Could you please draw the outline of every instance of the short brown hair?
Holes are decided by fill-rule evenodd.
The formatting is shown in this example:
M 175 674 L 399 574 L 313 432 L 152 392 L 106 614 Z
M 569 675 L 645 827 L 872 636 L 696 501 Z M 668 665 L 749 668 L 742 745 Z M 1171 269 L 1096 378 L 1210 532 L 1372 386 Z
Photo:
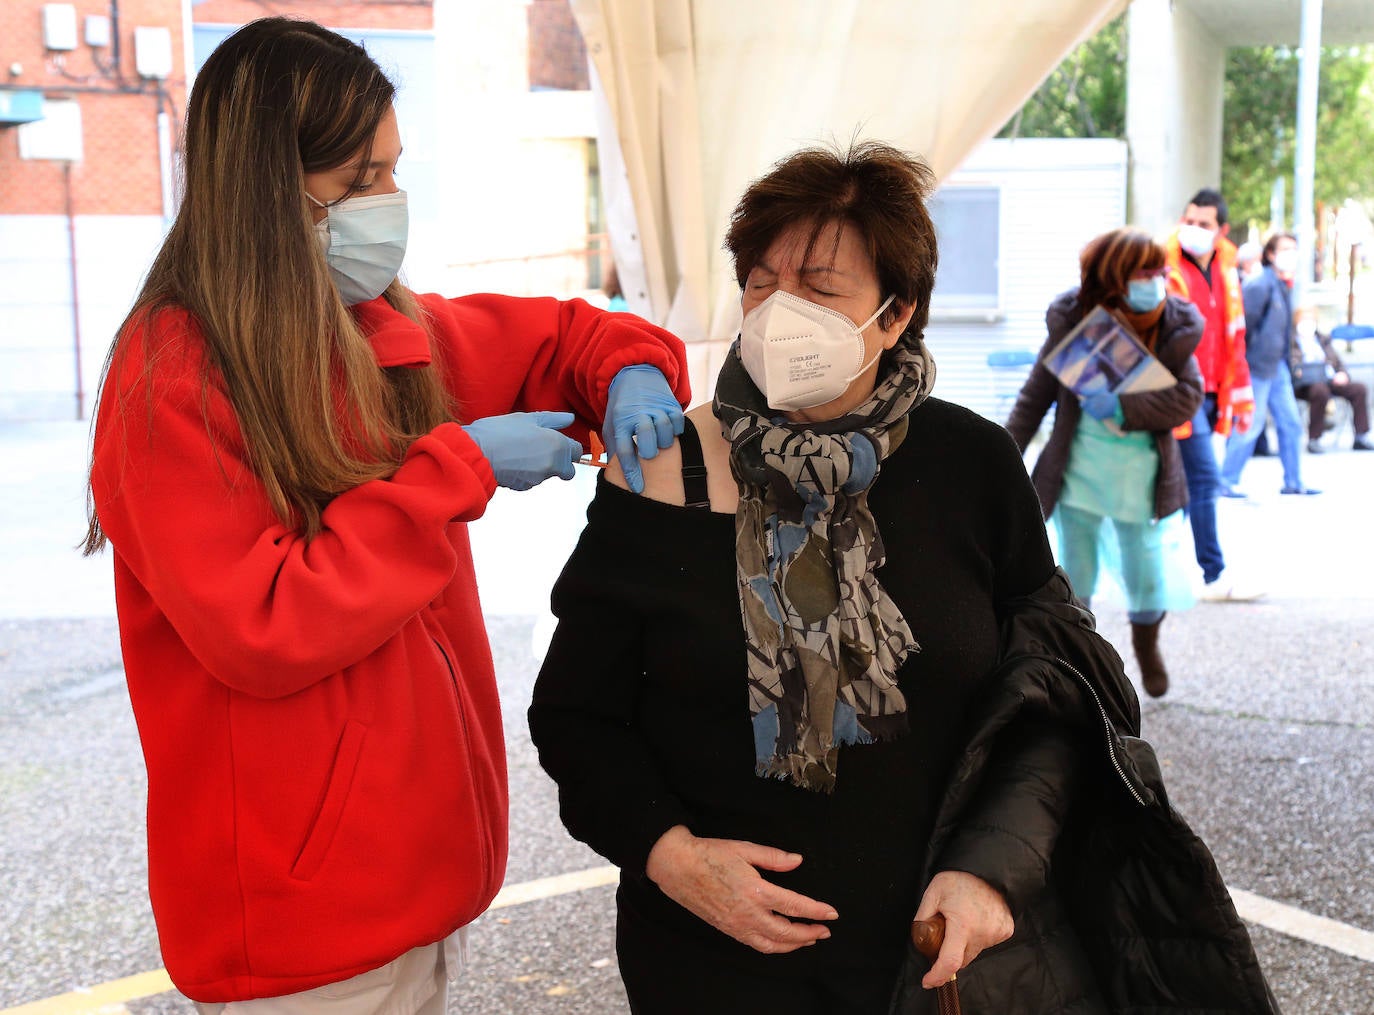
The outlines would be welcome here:
M 1080 255 L 1081 285 L 1078 300 L 1080 307 L 1086 310 L 1100 304 L 1109 303 L 1119 304 L 1126 293 L 1131 275 L 1140 270 L 1165 267 L 1167 258 L 1166 249 L 1146 233 L 1133 227 L 1122 227 L 1097 236 L 1084 247 Z
M 788 156 L 748 187 L 733 211 L 724 244 L 733 259 L 736 277 L 740 286 L 779 235 L 798 224 L 810 224 L 811 231 L 806 250 L 808 258 L 821 231 L 830 224 L 850 224 L 859 232 L 873 261 L 883 294 L 896 296 L 894 302 L 879 319 L 880 326 L 888 328 L 906 307 L 916 308 L 906 333 L 919 335 L 927 324 L 938 259 L 936 232 L 925 203 L 935 186 L 935 175 L 923 160 L 882 142 L 870 141 L 853 144 L 847 152 L 825 147 L 810 147 Z

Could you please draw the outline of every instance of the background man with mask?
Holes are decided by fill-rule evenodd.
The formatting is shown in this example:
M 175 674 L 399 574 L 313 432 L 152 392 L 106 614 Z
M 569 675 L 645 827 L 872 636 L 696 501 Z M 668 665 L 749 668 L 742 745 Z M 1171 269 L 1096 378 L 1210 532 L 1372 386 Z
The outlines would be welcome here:
M 1300 465 L 1302 434 L 1289 364 L 1295 336 L 1291 289 L 1297 266 L 1297 245 L 1292 233 L 1276 233 L 1265 243 L 1261 259 L 1265 270 L 1244 285 L 1243 300 L 1247 331 L 1246 354 L 1255 395 L 1255 412 L 1252 426 L 1246 431 L 1229 435 L 1222 467 L 1222 492 L 1230 496 L 1265 424 L 1266 414 L 1273 414 L 1277 431 L 1279 455 L 1283 470 L 1283 494 L 1309 495 L 1319 493 L 1301 483 Z
M 1191 421 L 1175 429 L 1189 489 L 1189 516 L 1198 564 L 1202 569 L 1205 584 L 1201 598 L 1216 601 L 1244 601 L 1259 598 L 1263 591 L 1238 583 L 1233 574 L 1224 574 L 1225 562 L 1217 535 L 1216 501 L 1221 482 L 1211 438 L 1213 430 L 1223 435 L 1248 428 L 1255 408 L 1245 351 L 1245 317 L 1236 265 L 1236 247 L 1225 237 L 1229 229 L 1226 201 L 1218 191 L 1203 188 L 1188 203 L 1177 229 L 1165 242 L 1169 267 L 1169 292 L 1192 302 L 1204 317 L 1205 329 L 1195 354 L 1204 383 L 1205 399 Z

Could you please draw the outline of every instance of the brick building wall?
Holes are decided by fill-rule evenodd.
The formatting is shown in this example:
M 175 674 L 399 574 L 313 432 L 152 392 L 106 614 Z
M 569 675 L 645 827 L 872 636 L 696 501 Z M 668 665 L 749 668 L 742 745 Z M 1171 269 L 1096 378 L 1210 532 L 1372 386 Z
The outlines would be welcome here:
M 185 88 L 184 47 L 181 0 L 121 0 L 118 6 L 119 62 L 113 65 L 114 45 L 96 51 L 83 41 L 86 15 L 110 16 L 112 5 L 104 0 L 76 0 L 78 48 L 54 54 L 44 50 L 41 10 L 44 0 L 8 0 L 0 5 L 0 82 L 4 87 L 41 90 L 46 99 L 75 99 L 81 110 L 83 156 L 71 169 L 72 203 L 77 214 L 161 214 L 162 205 L 157 116 L 160 107 L 169 112 L 174 132 L 184 112 Z M 64 171 L 62 163 L 45 160 L 21 160 L 17 128 L 0 130 L 0 215 L 62 214 L 65 210 Z M 134 28 L 163 27 L 171 32 L 173 72 L 161 85 L 138 78 L 135 68 Z
M 334 28 L 367 28 L 387 30 L 418 30 L 429 31 L 433 29 L 433 0 L 359 0 L 352 2 L 340 0 L 204 0 L 193 7 L 194 21 L 205 24 L 243 24 L 261 17 L 281 15 L 304 18 Z
M 584 91 L 590 87 L 585 44 L 575 20 L 569 0 L 532 0 L 527 8 L 530 88 Z
M 45 0 L 5 0 L 0 5 L 0 87 L 41 90 L 47 99 L 74 99 L 81 107 L 83 159 L 71 167 L 72 202 L 77 214 L 161 214 L 162 200 L 157 125 L 159 108 L 169 113 L 174 146 L 185 114 L 186 80 L 183 9 L 182 0 L 119 0 L 119 65 L 112 66 L 113 45 L 97 51 L 83 42 L 87 15 L 111 16 L 109 0 L 76 0 L 78 48 L 59 54 L 44 51 L 41 10 Z M 433 30 L 433 0 L 383 0 L 340 3 L 335 0 L 284 3 L 271 0 L 208 0 L 192 8 L 197 22 L 239 24 L 270 14 L 301 16 L 334 26 L 424 30 Z M 64 169 L 58 162 L 20 159 L 17 129 L 0 129 L 0 215 L 65 213 Z M 162 86 L 139 78 L 135 70 L 134 28 L 163 26 L 171 31 L 174 69 Z M 22 69 L 18 75 L 9 72 L 15 64 Z
M 119 0 L 120 76 L 109 65 L 112 46 L 95 55 L 84 41 L 85 17 L 110 14 L 113 0 L 73 0 L 79 43 L 57 63 L 42 47 L 42 0 L 0 0 L 0 87 L 31 89 L 80 104 L 84 156 L 73 164 L 19 159 L 18 129 L 0 129 L 0 421 L 89 415 L 103 357 L 165 232 L 157 118 L 159 107 L 169 113 L 174 146 L 184 119 L 191 44 L 199 55 L 230 27 L 272 14 L 306 17 L 360 38 L 387 71 L 399 70 L 397 111 L 406 127 L 405 185 L 414 208 L 406 275 L 417 288 L 454 295 L 479 289 L 531 295 L 575 295 L 588 283 L 586 257 L 562 255 L 583 245 L 588 232 L 588 142 L 595 132 L 586 87 L 585 51 L 566 0 L 206 0 Z M 170 28 L 174 67 L 161 89 L 135 74 L 134 28 Z M 561 258 L 570 262 L 566 280 L 538 274 Z M 66 216 L 64 172 L 72 184 L 73 218 Z M 469 278 L 475 263 L 486 264 L 493 275 Z

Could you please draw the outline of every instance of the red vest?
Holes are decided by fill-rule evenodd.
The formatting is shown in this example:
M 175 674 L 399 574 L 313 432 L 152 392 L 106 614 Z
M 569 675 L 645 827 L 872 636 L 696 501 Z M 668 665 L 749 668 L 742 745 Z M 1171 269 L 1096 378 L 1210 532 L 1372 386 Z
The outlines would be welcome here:
M 1226 295 L 1219 263 L 1215 263 L 1211 284 L 1191 258 L 1183 257 L 1178 268 L 1186 277 L 1188 297 L 1203 316 L 1205 324 L 1204 332 L 1195 353 L 1206 391 L 1213 394 L 1217 391 L 1226 360 L 1227 332 Z

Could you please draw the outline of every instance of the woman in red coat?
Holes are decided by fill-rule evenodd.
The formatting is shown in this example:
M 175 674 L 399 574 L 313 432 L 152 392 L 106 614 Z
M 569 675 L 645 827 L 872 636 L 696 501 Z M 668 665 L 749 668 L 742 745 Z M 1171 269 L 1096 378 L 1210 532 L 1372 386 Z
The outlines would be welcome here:
M 406 244 L 406 200 L 394 177 L 400 150 L 391 83 L 359 46 L 310 22 L 273 18 L 250 23 L 215 50 L 196 79 L 185 127 L 185 200 L 106 364 L 93 451 L 88 552 L 112 545 L 125 670 L 148 769 L 149 890 L 166 966 L 176 986 L 208 1010 L 302 1012 L 444 1010 L 446 950 L 498 892 L 507 856 L 507 789 L 500 713 L 465 525 L 482 514 L 498 485 L 524 490 L 553 475 L 569 478 L 588 432 L 605 417 L 609 443 L 633 469 L 635 432 L 647 456 L 671 442 L 688 394 L 681 342 L 631 315 L 607 314 L 576 300 L 417 296 L 396 279 Z

